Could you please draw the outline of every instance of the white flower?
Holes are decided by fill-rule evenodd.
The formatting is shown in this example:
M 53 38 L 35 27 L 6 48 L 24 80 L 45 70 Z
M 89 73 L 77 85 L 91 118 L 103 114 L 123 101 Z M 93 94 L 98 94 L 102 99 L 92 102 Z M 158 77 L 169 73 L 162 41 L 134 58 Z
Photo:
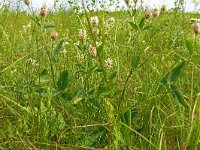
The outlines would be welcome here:
M 108 19 L 108 21 L 110 24 L 114 24 L 115 23 L 115 19 L 116 18 L 112 17 Z
M 106 61 L 105 59 L 105 67 L 106 69 L 110 69 L 112 65 L 112 61 L 109 57 Z
M 95 45 L 90 45 L 89 48 L 89 53 L 92 57 L 96 57 L 97 56 L 97 52 L 96 47 Z
M 100 42 L 96 42 L 96 46 L 98 47 L 102 45 L 102 44 L 101 40 Z
M 58 33 L 56 31 L 52 31 L 54 32 L 51 32 L 51 38 L 52 40 L 56 40 L 58 37 Z
M 200 24 L 196 22 L 195 21 L 192 25 L 193 30 L 197 36 L 200 32 Z
M 93 27 L 92 32 L 94 35 L 98 35 L 99 33 L 99 29 L 98 28 L 94 28 Z
M 99 20 L 97 16 L 93 16 L 95 17 L 91 17 L 90 20 L 92 26 L 94 27 L 98 26 Z
M 87 38 L 87 34 L 85 29 L 80 29 L 79 32 L 79 36 L 80 40 L 86 40 Z

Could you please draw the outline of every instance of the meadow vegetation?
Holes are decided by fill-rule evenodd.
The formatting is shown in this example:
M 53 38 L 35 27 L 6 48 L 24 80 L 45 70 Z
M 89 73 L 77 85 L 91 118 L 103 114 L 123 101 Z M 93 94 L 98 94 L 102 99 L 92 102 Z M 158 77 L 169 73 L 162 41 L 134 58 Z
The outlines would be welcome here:
M 97 149 L 130 150 L 134 149 L 151 150 L 185 149 L 194 150 L 200 149 L 200 67 L 200 26 L 198 22 L 191 23 L 190 18 L 200 18 L 200 13 L 187 13 L 177 8 L 169 10 L 164 7 L 152 10 L 130 6 L 127 0 L 127 10 L 122 10 L 110 12 L 104 10 L 104 5 L 100 11 L 88 11 L 86 6 L 81 8 L 81 12 L 77 11 L 78 7 L 67 11 L 61 8 L 56 12 L 46 11 L 46 7 L 41 8 L 40 12 L 33 12 L 29 3 L 25 3 L 29 8 L 29 14 L 23 11 L 14 11 L 5 6 L 0 9 L 0 131 L 0 149 Z

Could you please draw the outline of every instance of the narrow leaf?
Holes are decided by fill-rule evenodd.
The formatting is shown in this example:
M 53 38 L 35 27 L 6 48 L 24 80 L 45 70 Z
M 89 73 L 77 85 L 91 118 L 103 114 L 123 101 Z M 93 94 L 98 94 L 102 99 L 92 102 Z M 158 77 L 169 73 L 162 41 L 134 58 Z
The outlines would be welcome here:
M 186 67 L 187 63 L 186 61 L 182 61 L 181 63 L 174 68 L 172 70 L 169 74 L 168 76 L 168 80 L 169 82 L 173 82 L 176 81 L 184 69 Z
M 179 91 L 178 90 L 176 86 L 172 85 L 170 85 L 170 88 L 171 94 L 175 101 L 180 104 L 184 106 L 184 107 L 188 107 L 188 105 L 184 99 L 184 98 L 181 92 Z
M 44 29 L 53 28 L 54 28 L 56 27 L 57 26 L 52 23 L 50 22 L 45 22 L 43 26 Z
M 61 40 L 59 44 L 55 47 L 54 52 L 54 56 L 58 55 L 63 45 L 64 41 L 65 40 Z
M 140 56 L 133 56 L 131 64 L 131 68 L 134 69 L 138 69 L 139 68 Z
M 130 26 L 131 24 L 132 29 L 138 30 L 138 26 L 132 22 L 129 22 Z
M 142 29 L 145 30 L 146 30 L 152 27 L 153 26 L 147 26 Z
M 191 55 L 193 51 L 193 45 L 191 41 L 187 40 L 185 40 L 185 43 L 190 54 Z
M 132 14 L 132 16 L 135 16 L 137 11 L 136 9 L 133 9 Z
M 57 82 L 57 86 L 60 91 L 64 91 L 68 86 L 69 82 L 68 75 L 68 71 L 66 70 L 61 73 L 59 78 Z
M 143 17 L 140 22 L 139 25 L 139 26 L 141 30 L 144 26 L 145 22 L 145 17 Z

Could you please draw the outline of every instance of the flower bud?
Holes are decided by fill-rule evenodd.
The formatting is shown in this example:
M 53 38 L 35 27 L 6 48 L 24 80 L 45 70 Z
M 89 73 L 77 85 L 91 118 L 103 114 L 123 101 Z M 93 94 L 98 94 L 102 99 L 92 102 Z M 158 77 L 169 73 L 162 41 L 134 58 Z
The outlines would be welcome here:
M 58 33 L 55 31 L 51 32 L 51 38 L 54 42 L 57 38 L 58 36 Z
M 42 17 L 46 17 L 47 13 L 47 10 L 45 6 L 42 6 L 40 10 L 40 16 Z
M 79 32 L 79 39 L 83 41 L 87 39 L 87 37 L 86 30 L 84 29 L 80 29 Z
M 105 67 L 106 69 L 110 69 L 112 66 L 112 61 L 109 57 L 106 61 L 105 59 Z
M 145 14 L 145 18 L 148 19 L 151 17 L 151 12 L 148 10 L 146 10 Z
M 192 28 L 195 34 L 198 35 L 200 32 L 200 24 L 196 22 L 195 21 L 192 25 Z
M 159 15 L 158 10 L 156 7 L 153 12 L 153 17 L 155 18 Z
M 167 5 L 162 5 L 161 10 L 161 12 L 165 12 L 167 7 L 165 6 Z
M 31 1 L 32 0 L 24 0 L 24 4 L 28 6 L 30 5 Z
M 92 31 L 93 34 L 97 36 L 99 33 L 99 29 L 95 28 L 93 28 Z
M 90 45 L 89 48 L 89 54 L 93 57 L 95 58 L 97 56 L 97 52 L 96 47 L 95 45 Z
M 97 16 L 93 16 L 95 17 L 91 17 L 90 21 L 92 26 L 93 27 L 94 27 L 98 26 L 99 20 Z

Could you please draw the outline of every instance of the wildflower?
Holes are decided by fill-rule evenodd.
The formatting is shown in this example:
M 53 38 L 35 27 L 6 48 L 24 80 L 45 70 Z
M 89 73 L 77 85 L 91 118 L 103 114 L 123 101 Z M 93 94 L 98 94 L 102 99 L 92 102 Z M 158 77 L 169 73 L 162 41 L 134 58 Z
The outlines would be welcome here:
M 92 32 L 94 35 L 98 35 L 99 33 L 99 29 L 95 28 L 94 29 L 93 27 Z
M 96 46 L 98 47 L 102 45 L 102 44 L 101 40 L 100 42 L 96 42 Z
M 39 66 L 39 65 L 36 60 L 35 60 L 31 58 L 26 61 L 33 66 Z
M 192 28 L 195 34 L 198 35 L 200 32 L 200 24 L 197 22 L 195 22 L 192 24 Z
M 145 14 L 145 18 L 148 19 L 151 17 L 151 12 L 148 10 L 146 10 Z
M 99 20 L 97 16 L 93 16 L 95 17 L 91 17 L 90 21 L 92 26 L 94 27 L 98 26 Z
M 40 16 L 42 17 L 46 17 L 47 13 L 47 10 L 45 6 L 42 6 L 40 10 Z
M 107 37 L 109 33 L 107 29 L 104 31 L 104 35 Z
M 115 23 L 115 19 L 116 18 L 112 17 L 110 18 L 106 21 L 108 25 L 113 25 Z
M 28 6 L 30 5 L 31 1 L 32 0 L 24 0 L 24 4 Z
M 165 6 L 167 5 L 162 5 L 161 10 L 161 12 L 165 12 L 167 7 Z
M 58 33 L 56 31 L 52 31 L 54 32 L 51 32 L 51 38 L 52 40 L 56 40 L 58 36 Z
M 79 32 L 79 36 L 80 40 L 84 41 L 85 40 L 87 39 L 87 34 L 85 29 L 80 29 Z
M 93 57 L 95 58 L 97 56 L 97 52 L 96 47 L 95 45 L 90 45 L 89 48 L 89 54 Z
M 156 7 L 153 12 L 153 15 L 155 19 L 158 15 L 159 15 L 158 10 Z
M 105 67 L 106 69 L 110 69 L 112 65 L 112 61 L 109 57 L 106 61 L 105 59 Z

